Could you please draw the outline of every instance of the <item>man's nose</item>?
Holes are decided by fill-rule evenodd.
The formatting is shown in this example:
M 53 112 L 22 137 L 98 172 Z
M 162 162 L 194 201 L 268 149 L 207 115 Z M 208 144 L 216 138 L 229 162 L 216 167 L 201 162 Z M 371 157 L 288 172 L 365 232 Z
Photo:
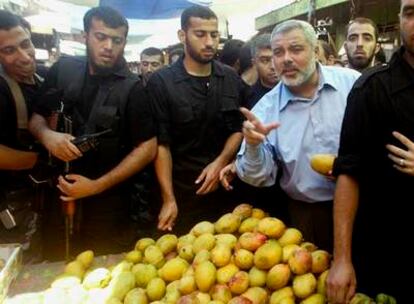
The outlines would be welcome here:
M 108 50 L 112 50 L 113 46 L 113 42 L 111 38 L 109 38 L 105 40 L 104 44 L 104 48 Z
M 291 55 L 289 51 L 286 51 L 284 55 L 284 62 L 289 62 L 289 63 L 293 61 L 291 57 Z
M 363 37 L 362 36 L 358 36 L 357 42 L 357 46 L 361 46 L 362 47 L 364 43 Z
M 30 51 L 20 48 L 18 50 L 19 53 L 19 57 L 21 61 L 27 62 L 32 61 L 32 57 L 29 52 Z
M 214 42 L 214 40 L 212 36 L 210 35 L 206 35 L 205 44 L 208 46 L 212 46 Z

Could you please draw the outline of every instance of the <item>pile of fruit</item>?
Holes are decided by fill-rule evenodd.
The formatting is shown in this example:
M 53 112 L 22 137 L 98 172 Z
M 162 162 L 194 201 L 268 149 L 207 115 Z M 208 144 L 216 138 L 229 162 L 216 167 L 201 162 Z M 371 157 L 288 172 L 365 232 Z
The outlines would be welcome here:
M 240 304 L 244 303 L 261 304 L 284 304 L 295 303 L 312 304 L 325 303 L 326 279 L 331 258 L 328 252 L 319 249 L 312 243 L 304 242 L 300 231 L 294 228 L 288 228 L 281 220 L 267 215 L 263 210 L 255 208 L 247 204 L 241 204 L 231 213 L 225 214 L 214 223 L 203 221 L 194 226 L 188 234 L 178 237 L 172 234 L 165 234 L 157 240 L 146 238 L 138 240 L 133 251 L 127 253 L 122 261 L 110 269 L 104 268 L 93 268 L 93 251 L 86 251 L 79 255 L 76 260 L 66 265 L 64 273 L 54 281 L 44 295 L 44 303 L 131 304 L 161 303 Z

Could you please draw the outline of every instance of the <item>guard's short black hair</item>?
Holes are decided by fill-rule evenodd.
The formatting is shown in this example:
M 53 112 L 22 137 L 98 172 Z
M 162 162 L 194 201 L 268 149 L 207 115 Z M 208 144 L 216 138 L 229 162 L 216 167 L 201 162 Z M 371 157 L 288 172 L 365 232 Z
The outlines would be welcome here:
M 198 5 L 194 5 L 184 10 L 181 15 L 181 29 L 185 31 L 188 29 L 190 18 L 193 17 L 209 20 L 210 19 L 218 19 L 216 15 L 210 8 L 203 6 Z
M 220 53 L 219 57 L 219 61 L 230 66 L 234 66 L 234 65 L 237 61 L 239 59 L 240 51 L 244 44 L 245 43 L 241 40 L 237 39 L 231 39 L 227 41 L 226 41 Z
M 161 49 L 153 47 L 148 47 L 141 52 L 141 56 L 144 55 L 151 56 L 155 56 L 157 55 L 161 57 L 161 61 L 164 62 L 164 55 Z
M 348 33 L 350 26 L 356 23 L 361 24 L 367 24 L 371 25 L 374 29 L 375 38 L 374 36 L 374 38 L 377 43 L 379 36 L 379 32 L 377 24 L 372 20 L 368 18 L 364 17 L 358 17 L 354 19 L 349 21 L 348 25 L 346 27 L 346 38 L 348 37 Z
M 270 38 L 271 40 L 271 34 L 269 33 L 264 33 L 259 35 L 258 35 L 251 39 L 251 53 L 252 57 L 255 57 L 257 52 L 260 50 L 265 49 L 271 49 L 271 43 Z
M 84 30 L 87 34 L 90 30 L 93 18 L 103 21 L 108 27 L 115 29 L 121 27 L 126 27 L 125 37 L 127 36 L 129 28 L 128 22 L 125 17 L 116 10 L 110 7 L 106 6 L 101 6 L 95 7 L 87 11 L 83 18 Z
M 25 19 L 6 10 L 0 10 L 0 30 L 9 30 L 12 28 L 20 26 L 26 29 L 30 32 L 31 28 L 30 25 Z
M 253 66 L 252 59 L 252 51 L 251 53 L 252 46 L 252 42 L 250 41 L 248 42 L 246 42 L 244 46 L 240 49 L 239 58 L 240 70 L 240 74 L 242 74 L 247 70 Z

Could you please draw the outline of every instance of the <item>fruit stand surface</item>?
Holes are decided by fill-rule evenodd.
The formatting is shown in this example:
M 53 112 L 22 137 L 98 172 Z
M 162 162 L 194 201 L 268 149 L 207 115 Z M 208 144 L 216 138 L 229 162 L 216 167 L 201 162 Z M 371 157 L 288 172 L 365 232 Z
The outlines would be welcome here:
M 23 266 L 14 282 L 10 286 L 5 304 L 21 304 L 19 303 L 29 304 L 42 303 L 42 292 L 49 288 L 54 279 L 58 276 L 63 273 L 64 267 L 66 263 L 62 261 L 58 262 L 46 262 L 38 264 L 27 265 Z M 95 258 L 92 267 L 109 267 L 114 265 L 122 259 L 124 255 L 122 254 L 115 255 L 110 255 L 100 256 Z

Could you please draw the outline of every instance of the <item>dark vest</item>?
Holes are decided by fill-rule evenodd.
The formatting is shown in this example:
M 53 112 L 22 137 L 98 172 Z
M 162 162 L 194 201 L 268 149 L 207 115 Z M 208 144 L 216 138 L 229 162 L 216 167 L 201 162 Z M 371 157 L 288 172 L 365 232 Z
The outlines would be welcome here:
M 126 153 L 125 141 L 126 129 L 126 107 L 131 89 L 136 85 L 139 80 L 138 77 L 127 71 L 117 74 L 118 77 L 111 79 L 100 84 L 97 93 L 94 98 L 93 105 L 88 118 L 82 117 L 77 109 L 76 104 L 82 101 L 82 91 L 85 81 L 88 66 L 86 57 L 62 57 L 59 62 L 59 66 L 57 84 L 57 88 L 63 90 L 62 100 L 65 114 L 71 116 L 73 121 L 73 128 L 72 135 L 77 136 L 93 133 L 109 129 L 112 129 L 112 132 L 100 138 L 100 143 L 96 151 L 92 151 L 81 160 L 82 168 L 88 167 L 87 172 L 90 178 L 96 177 L 106 172 L 119 162 Z

